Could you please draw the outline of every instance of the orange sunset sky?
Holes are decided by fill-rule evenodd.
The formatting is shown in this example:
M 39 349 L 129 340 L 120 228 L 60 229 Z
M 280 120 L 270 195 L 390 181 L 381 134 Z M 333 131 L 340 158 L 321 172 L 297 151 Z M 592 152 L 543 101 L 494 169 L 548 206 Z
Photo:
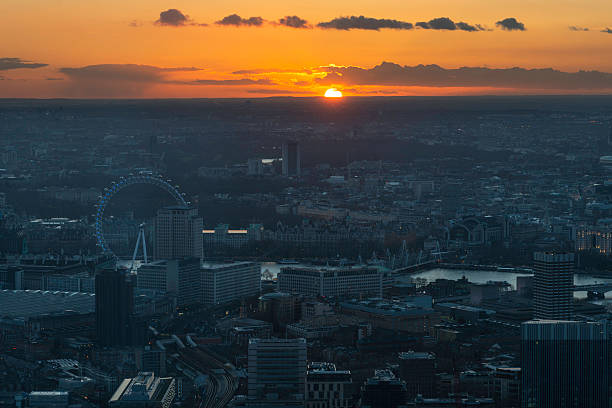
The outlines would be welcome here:
M 612 43 L 612 0 L 375 0 L 283 0 L 218 0 L 1 0 L 0 7 L 0 97 L 125 97 L 253 97 L 283 95 L 303 96 L 322 95 L 328 87 L 337 87 L 346 95 L 454 95 L 477 94 L 612 93 Z M 462 71 L 461 67 L 482 68 Z

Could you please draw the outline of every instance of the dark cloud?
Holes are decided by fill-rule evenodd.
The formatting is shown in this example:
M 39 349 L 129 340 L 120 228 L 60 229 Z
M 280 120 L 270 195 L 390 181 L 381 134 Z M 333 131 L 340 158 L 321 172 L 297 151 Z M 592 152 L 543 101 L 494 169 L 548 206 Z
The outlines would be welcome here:
M 612 34 L 612 29 L 607 27 L 608 28 L 606 28 L 602 30 L 601 31 L 601 32 L 609 34 Z
M 130 97 L 143 95 L 146 90 L 157 84 L 172 83 L 168 78 L 169 74 L 176 72 L 185 72 L 201 70 L 194 67 L 172 67 L 166 68 L 146 65 L 126 64 L 102 64 L 79 67 L 66 67 L 59 70 L 69 79 L 66 84 L 66 93 L 70 96 L 105 97 Z
M 526 30 L 525 25 L 521 22 L 517 21 L 516 18 L 507 18 L 496 22 L 496 26 L 500 26 L 503 30 L 514 31 L 524 31 Z
M 388 62 L 383 63 L 370 69 L 355 67 L 322 67 L 321 71 L 326 72 L 326 77 L 315 80 L 320 84 L 327 85 L 349 85 L 416 86 L 445 87 L 488 87 L 526 89 L 579 90 L 612 89 L 612 73 L 607 73 L 596 71 L 582 71 L 570 73 L 551 69 L 529 69 L 521 68 L 495 69 L 480 67 L 464 67 L 456 69 L 446 69 L 436 65 L 403 66 Z
M 44 78 L 48 81 L 59 81 L 64 80 L 64 78 L 56 77 L 47 77 L 49 78 Z
M 237 26 L 235 27 L 244 26 L 262 26 L 264 21 L 262 17 L 251 17 L 247 19 L 243 18 L 236 14 L 232 14 L 225 17 L 221 20 L 220 20 L 215 23 L 219 25 L 230 26 Z
M 360 16 L 351 16 L 349 17 L 339 17 L 327 22 L 322 22 L 316 25 L 319 27 L 327 29 L 348 30 L 354 29 L 373 30 L 377 31 L 385 28 L 403 30 L 408 30 L 413 28 L 413 23 L 390 19 L 379 19 Z
M 428 22 L 417 22 L 415 26 L 426 29 L 443 30 L 453 30 L 457 29 L 455 23 L 450 19 L 446 17 L 442 17 L 433 19 Z
M 188 25 L 192 22 L 187 15 L 183 14 L 180 10 L 176 9 L 170 9 L 160 12 L 159 19 L 155 23 L 159 25 L 166 26 L 172 26 L 176 27 Z
M 439 18 L 435 18 L 427 22 L 417 22 L 415 25 L 420 28 L 424 29 L 441 30 L 458 30 L 472 32 L 486 30 L 480 25 L 474 25 L 467 23 L 463 22 L 459 22 L 455 23 L 454 21 L 447 17 L 441 17 Z
M 265 74 L 286 73 L 302 73 L 311 74 L 313 70 L 307 69 L 303 69 L 299 70 L 293 69 L 250 69 L 248 70 L 241 70 L 233 71 L 232 74 L 239 75 L 258 75 Z
M 5 57 L 0 59 L 0 71 L 4 70 L 19 69 L 25 68 L 32 69 L 44 67 L 48 66 L 48 64 L 40 63 L 36 63 L 24 60 L 20 58 L 15 58 Z
M 282 18 L 278 20 L 278 24 L 281 25 L 288 27 L 295 28 L 309 28 L 311 27 L 306 20 L 294 15 L 295 16 L 287 16 Z
M 246 91 L 249 93 L 256 94 L 279 95 L 302 94 L 312 94 L 312 92 L 299 90 L 274 89 L 262 88 L 258 89 L 250 89 Z
M 570 31 L 589 31 L 589 28 L 582 27 L 576 26 L 570 26 L 568 27 Z
M 160 12 L 160 16 L 158 20 L 154 21 L 156 25 L 165 26 L 179 27 L 188 26 L 207 26 L 207 24 L 202 23 L 198 23 L 194 21 L 187 15 L 177 9 L 170 9 Z M 130 23 L 130 26 L 135 27 L 142 25 L 139 21 L 135 20 Z
M 225 80 L 205 79 L 199 79 L 192 81 L 188 82 L 184 82 L 184 84 L 202 85 L 215 86 L 228 86 L 263 85 L 275 85 L 275 83 L 268 79 L 260 79 L 256 80 L 248 78 L 242 78 L 240 79 L 229 79 Z

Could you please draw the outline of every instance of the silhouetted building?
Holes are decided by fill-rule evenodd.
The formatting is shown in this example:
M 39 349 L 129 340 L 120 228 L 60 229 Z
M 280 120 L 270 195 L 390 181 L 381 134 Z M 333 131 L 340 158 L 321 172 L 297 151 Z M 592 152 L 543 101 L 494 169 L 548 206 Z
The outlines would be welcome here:
M 390 370 L 375 370 L 375 376 L 367 379 L 362 388 L 362 408 L 398 408 L 404 406 L 407 398 L 406 393 L 406 386 L 405 382 L 395 377 Z
M 521 369 L 518 367 L 497 367 L 493 373 L 494 391 L 494 401 L 495 399 L 498 408 L 515 408 L 520 406 Z
M 164 260 L 156 261 L 141 265 L 137 273 L 137 287 L 143 289 L 152 289 L 159 292 L 163 292 L 175 297 L 179 306 L 197 303 L 201 301 L 200 276 L 200 258 L 189 257 L 191 258 Z
M 296 322 L 301 319 L 301 306 L 300 297 L 286 293 L 278 292 L 272 292 L 264 295 L 259 298 L 258 313 L 258 318 L 273 324 L 273 331 L 280 332 L 288 324 Z
M 409 399 L 414 399 L 418 395 L 428 398 L 434 397 L 436 393 L 436 360 L 433 354 L 426 352 L 418 352 L 410 351 L 399 353 L 399 359 L 400 377 L 406 384 L 407 395 Z
M 521 403 L 523 408 L 586 408 L 607 407 L 609 403 L 609 349 L 606 325 L 601 323 L 574 321 L 534 320 L 521 324 L 521 360 L 522 370 Z
M 306 384 L 307 382 L 306 408 L 348 408 L 353 406 L 352 401 L 352 381 L 351 372 L 347 370 L 337 370 L 333 363 L 313 362 L 308 365 Z
M 105 269 L 96 275 L 96 329 L 97 341 L 100 346 L 130 346 L 144 343 L 145 323 L 134 318 L 134 282 L 126 270 Z
M 305 339 L 256 339 L 249 340 L 248 355 L 248 399 L 255 401 L 265 401 L 266 405 L 271 407 L 295 403 L 303 406 L 305 398 L 306 386 L 306 376 L 307 348 Z
M 198 209 L 179 206 L 172 206 L 161 209 L 157 212 L 155 223 L 155 258 L 159 260 L 162 259 L 179 259 L 189 257 L 202 258 L 202 235 L 203 225 L 202 218 L 198 216 Z
M 562 320 L 569 320 L 572 314 L 573 285 L 574 253 L 536 252 L 534 256 L 534 318 L 539 319 Z
M 283 176 L 300 176 L 301 172 L 301 157 L 300 148 L 298 142 L 292 141 L 288 141 L 282 144 L 282 172 Z

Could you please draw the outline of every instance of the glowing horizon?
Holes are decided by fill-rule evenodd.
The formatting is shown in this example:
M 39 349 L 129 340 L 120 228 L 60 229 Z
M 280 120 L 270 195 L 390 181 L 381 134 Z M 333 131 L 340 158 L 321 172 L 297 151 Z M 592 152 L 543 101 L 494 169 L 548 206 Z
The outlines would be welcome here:
M 12 39 L 0 48 L 0 97 L 157 98 L 299 96 L 322 96 L 328 88 L 336 88 L 346 96 L 375 95 L 579 94 L 612 93 L 612 80 L 607 75 L 579 73 L 586 70 L 612 74 L 612 19 L 606 20 L 603 16 L 612 15 L 612 2 L 593 0 L 587 5 L 564 1 L 543 0 L 535 6 L 526 0 L 500 5 L 484 0 L 461 4 L 448 0 L 416 0 L 407 5 L 388 0 L 376 2 L 340 0 L 332 3 L 315 0 L 309 7 L 272 0 L 256 4 L 245 0 L 205 5 L 194 0 L 183 0 L 174 4 L 158 1 L 135 0 L 126 4 L 117 0 L 81 2 L 69 0 L 44 8 L 33 0 L 4 0 L 0 12 L 12 17 L 0 27 L 0 36 Z M 470 66 L 487 74 L 479 75 L 459 70 Z M 419 76 L 414 75 L 422 64 L 431 71 Z M 512 76 L 514 66 L 525 70 L 520 75 Z M 492 77 L 488 82 L 477 78 Z

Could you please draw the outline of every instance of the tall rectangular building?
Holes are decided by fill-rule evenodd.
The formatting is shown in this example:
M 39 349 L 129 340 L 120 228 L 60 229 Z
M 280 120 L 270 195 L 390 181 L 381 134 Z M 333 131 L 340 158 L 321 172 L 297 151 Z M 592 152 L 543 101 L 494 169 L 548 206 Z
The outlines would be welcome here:
M 171 206 L 159 210 L 156 217 L 155 224 L 155 258 L 159 260 L 164 259 L 178 259 L 189 257 L 202 258 L 202 238 L 203 222 L 201 217 L 199 217 L 197 209 L 193 208 L 178 206 Z
M 200 259 L 192 257 L 182 259 L 162 260 L 156 261 L 141 265 L 137 272 L 137 286 L 141 289 L 152 289 L 160 292 L 164 292 L 174 296 L 177 300 L 177 305 L 182 306 L 201 302 L 200 279 Z
M 226 303 L 246 297 L 259 295 L 261 290 L 261 268 L 259 263 L 251 262 L 236 262 L 236 263 L 212 265 L 205 265 L 200 270 L 202 294 L 202 302 L 206 304 L 221 304 Z
M 283 176 L 294 176 L 299 177 L 301 173 L 301 157 L 300 148 L 298 142 L 292 141 L 288 141 L 282 144 L 282 172 Z
M 256 338 L 249 341 L 248 352 L 248 399 L 254 402 L 265 402 L 267 407 L 294 405 L 293 404 L 304 406 L 306 387 L 307 355 L 306 339 L 260 339 Z
M 96 275 L 95 286 L 96 333 L 98 344 L 102 346 L 131 346 L 144 343 L 144 330 L 134 317 L 134 284 L 130 275 L 124 270 L 106 269 Z
M 573 286 L 574 253 L 536 252 L 534 255 L 534 292 L 533 296 L 534 310 L 534 318 L 538 319 L 559 320 L 567 320 L 571 318 L 572 312 Z
M 526 408 L 586 408 L 607 407 L 609 403 L 609 345 L 606 325 L 598 322 L 541 320 L 534 320 L 521 324 L 521 407 Z

